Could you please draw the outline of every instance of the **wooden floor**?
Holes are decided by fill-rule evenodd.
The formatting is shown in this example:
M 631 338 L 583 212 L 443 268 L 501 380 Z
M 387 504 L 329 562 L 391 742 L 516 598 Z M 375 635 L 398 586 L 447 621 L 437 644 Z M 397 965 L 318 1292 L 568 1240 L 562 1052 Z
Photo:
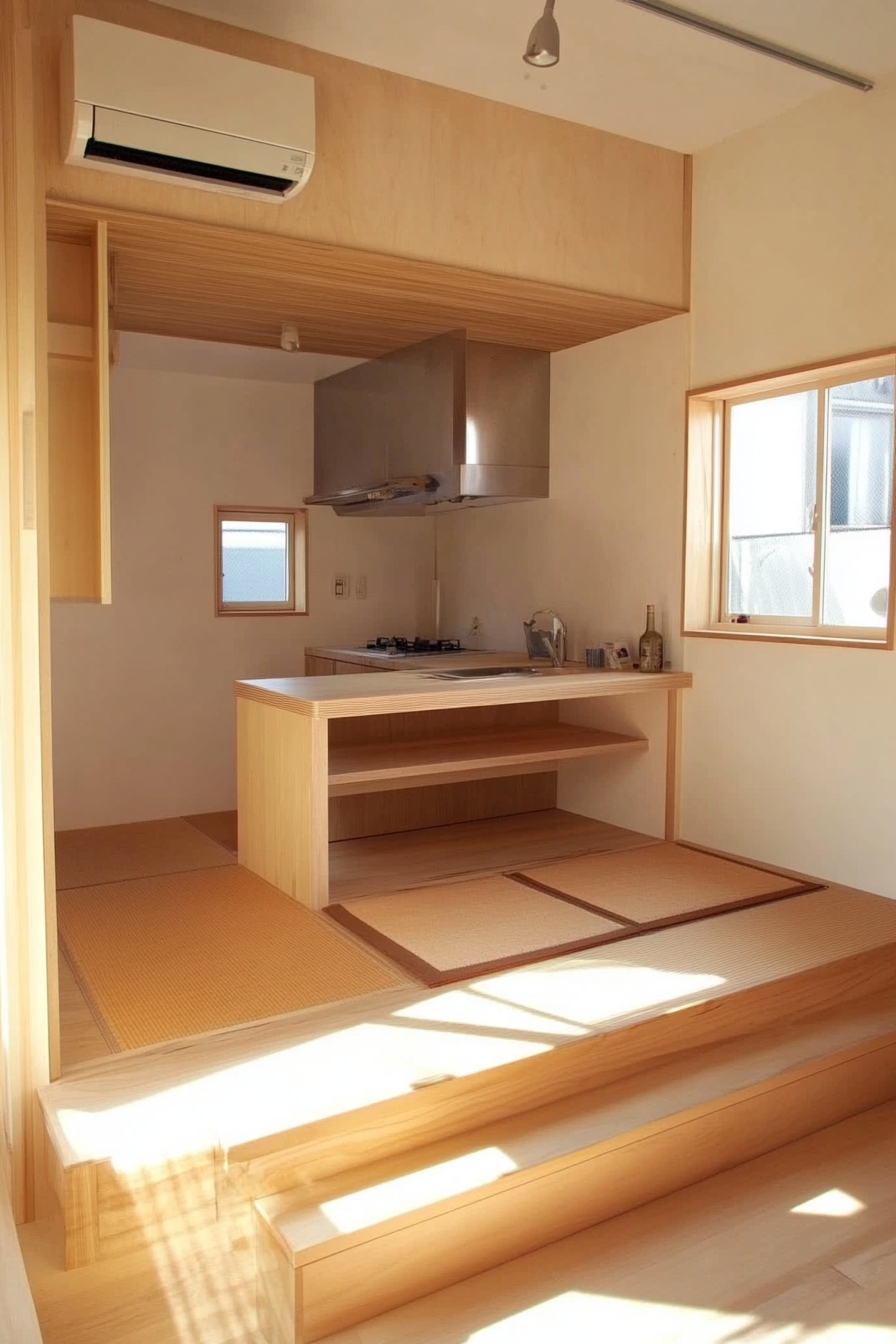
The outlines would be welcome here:
M 896 1103 L 878 1108 L 597 1227 L 330 1338 L 328 1344 L 516 1344 L 561 1340 L 576 1344 L 630 1340 L 639 1344 L 896 1344 Z M 253 1257 L 250 1240 L 231 1242 L 218 1234 L 185 1234 L 159 1248 L 67 1273 L 60 1268 L 58 1247 L 46 1222 L 20 1228 L 20 1238 L 46 1344 L 262 1344 L 255 1317 Z

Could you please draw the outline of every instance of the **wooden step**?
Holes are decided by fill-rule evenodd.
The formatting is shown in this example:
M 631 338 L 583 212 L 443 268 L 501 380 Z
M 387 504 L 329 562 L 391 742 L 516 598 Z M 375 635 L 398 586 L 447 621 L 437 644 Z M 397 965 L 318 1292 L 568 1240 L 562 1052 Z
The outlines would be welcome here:
M 354 1172 L 256 1201 L 259 1322 L 270 1344 L 307 1344 L 564 1237 L 896 1097 L 896 990 L 891 988 L 861 1000 L 708 1049 L 689 1052 L 658 1068 Z
M 448 1139 L 637 1073 L 685 1050 L 708 1047 L 896 985 L 896 903 L 841 887 L 769 904 L 442 990 L 402 989 L 115 1057 L 81 1069 L 42 1090 L 50 1181 L 64 1226 L 66 1265 L 72 1268 L 121 1255 L 169 1237 L 176 1229 L 210 1227 L 223 1218 L 251 1226 L 254 1201 Z

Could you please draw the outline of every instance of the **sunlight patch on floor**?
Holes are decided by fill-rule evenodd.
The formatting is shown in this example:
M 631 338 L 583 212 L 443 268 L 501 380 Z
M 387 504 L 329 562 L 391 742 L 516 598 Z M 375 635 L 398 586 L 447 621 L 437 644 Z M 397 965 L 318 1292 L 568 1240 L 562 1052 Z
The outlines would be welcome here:
M 376 1224 L 386 1219 L 419 1209 L 438 1201 L 476 1188 L 518 1169 L 515 1162 L 499 1148 L 488 1147 L 321 1204 L 323 1213 L 338 1232 L 347 1233 Z
M 867 1205 L 844 1191 L 837 1189 L 830 1189 L 792 1208 L 791 1213 L 840 1218 L 851 1217 L 866 1210 Z
M 466 1335 L 467 1344 L 544 1344 L 548 1341 L 565 1340 L 579 1344 L 629 1340 L 630 1344 L 896 1344 L 896 1328 L 847 1322 L 817 1323 L 765 1320 L 754 1314 L 728 1312 L 677 1303 L 645 1301 L 572 1291 L 561 1294 Z
M 575 961 L 559 961 L 541 967 L 535 966 L 476 982 L 474 987 L 487 992 L 495 998 L 535 1012 L 546 1012 L 586 1027 L 615 1020 L 627 1015 L 679 1001 L 685 997 L 725 985 L 725 979 L 716 975 L 680 972 L 620 962 L 609 958 L 579 954 Z
M 580 1037 L 587 1034 L 587 1027 L 560 1019 L 554 1014 L 536 1013 L 497 999 L 474 988 L 448 991 L 431 997 L 396 1011 L 394 1017 L 474 1027 L 481 1027 L 567 1037 Z
M 57 1122 L 82 1159 L 111 1159 L 116 1169 L 125 1171 L 140 1165 L 181 1156 L 218 1144 L 226 1147 L 409 1092 L 420 1079 L 444 1073 L 460 1077 L 551 1050 L 551 1044 L 509 1035 L 497 1036 L 476 1032 L 434 1030 L 391 1023 L 365 1023 L 240 1063 L 100 1112 L 60 1108 Z
M 548 1341 L 636 1341 L 641 1344 L 719 1344 L 733 1339 L 755 1323 L 755 1318 L 746 1314 L 733 1314 L 677 1304 L 651 1302 L 574 1292 L 568 1292 L 471 1333 L 468 1344 L 544 1344 Z

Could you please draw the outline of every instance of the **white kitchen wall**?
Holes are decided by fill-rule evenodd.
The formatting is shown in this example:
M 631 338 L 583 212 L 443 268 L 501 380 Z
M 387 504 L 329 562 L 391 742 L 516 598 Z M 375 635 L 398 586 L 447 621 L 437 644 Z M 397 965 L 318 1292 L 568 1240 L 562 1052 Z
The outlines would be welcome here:
M 682 316 L 552 355 L 551 365 L 551 498 L 543 501 L 466 510 L 440 516 L 437 527 L 443 634 L 462 636 L 470 646 L 512 650 L 525 648 L 522 623 L 538 607 L 554 607 L 568 624 L 570 658 L 583 659 L 586 644 L 612 639 L 635 640 L 644 627 L 647 603 L 656 605 L 658 625 L 666 637 L 666 658 L 680 668 L 680 580 L 682 537 L 684 407 L 688 354 L 688 319 Z M 649 735 L 654 748 L 646 754 L 569 767 L 560 772 L 560 804 L 572 811 L 662 835 L 665 770 L 665 692 L 659 692 L 601 707 L 590 721 Z M 474 615 L 483 623 L 481 636 L 469 637 Z
M 691 384 L 697 386 L 896 344 L 896 181 L 892 134 L 896 119 L 896 80 L 890 78 L 866 96 L 838 89 L 695 157 Z M 896 830 L 892 822 L 896 788 L 896 653 L 828 647 L 753 645 L 689 638 L 685 650 L 686 665 L 694 671 L 695 689 L 686 699 L 683 792 L 683 834 L 695 841 L 896 897 Z
M 376 633 L 415 630 L 420 592 L 428 596 L 433 554 L 432 523 L 427 519 L 338 519 L 329 508 L 309 509 L 310 616 L 215 617 L 214 612 L 213 505 L 224 504 L 299 506 L 312 487 L 312 386 L 119 366 L 113 373 L 112 436 L 113 604 L 52 604 L 52 671 L 54 780 L 57 830 L 234 808 L 235 804 L 233 680 L 302 674 L 304 646 L 357 643 Z M 335 571 L 367 575 L 367 599 L 334 600 L 330 591 Z

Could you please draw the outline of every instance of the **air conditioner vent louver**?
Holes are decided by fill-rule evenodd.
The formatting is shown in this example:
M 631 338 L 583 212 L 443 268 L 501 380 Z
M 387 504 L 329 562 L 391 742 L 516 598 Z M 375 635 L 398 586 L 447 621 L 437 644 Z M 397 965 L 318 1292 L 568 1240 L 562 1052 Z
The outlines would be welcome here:
M 85 159 L 135 165 L 160 172 L 175 173 L 184 177 L 197 177 L 210 182 L 234 184 L 276 194 L 282 196 L 296 185 L 294 179 L 276 177 L 146 150 L 100 141 L 91 137 L 86 144 L 84 152 Z

